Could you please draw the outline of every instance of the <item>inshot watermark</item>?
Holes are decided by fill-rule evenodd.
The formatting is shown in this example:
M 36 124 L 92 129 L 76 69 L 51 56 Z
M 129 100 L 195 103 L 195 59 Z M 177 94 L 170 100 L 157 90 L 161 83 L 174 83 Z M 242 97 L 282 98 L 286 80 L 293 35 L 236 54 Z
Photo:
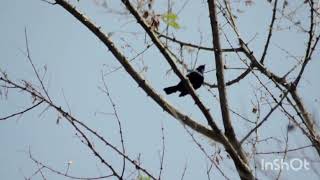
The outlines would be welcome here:
M 294 159 L 286 160 L 286 161 L 283 159 L 275 159 L 272 161 L 265 161 L 263 158 L 261 161 L 261 169 L 264 170 L 291 170 L 295 171 L 304 170 L 309 170 L 310 168 L 310 164 L 306 159 L 292 158 Z

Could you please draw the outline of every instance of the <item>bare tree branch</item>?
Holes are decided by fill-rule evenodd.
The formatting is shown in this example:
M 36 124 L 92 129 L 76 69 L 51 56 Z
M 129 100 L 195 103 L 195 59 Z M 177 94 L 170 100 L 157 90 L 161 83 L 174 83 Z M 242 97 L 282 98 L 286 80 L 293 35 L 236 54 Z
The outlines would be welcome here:
M 10 118 L 14 117 L 18 115 L 21 115 L 33 109 L 43 103 L 42 99 L 41 101 L 40 101 L 32 106 L 28 108 L 25 109 L 25 110 L 18 112 L 12 114 L 5 117 L 0 118 L 0 121 L 9 119 Z

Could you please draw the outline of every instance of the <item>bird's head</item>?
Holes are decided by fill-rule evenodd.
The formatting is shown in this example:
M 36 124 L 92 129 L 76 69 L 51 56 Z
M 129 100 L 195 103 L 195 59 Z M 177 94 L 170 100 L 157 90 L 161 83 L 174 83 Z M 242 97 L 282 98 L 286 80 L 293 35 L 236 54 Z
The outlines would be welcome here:
M 205 69 L 205 65 L 201 65 L 197 67 L 196 70 L 202 74 L 203 74 L 203 73 Z

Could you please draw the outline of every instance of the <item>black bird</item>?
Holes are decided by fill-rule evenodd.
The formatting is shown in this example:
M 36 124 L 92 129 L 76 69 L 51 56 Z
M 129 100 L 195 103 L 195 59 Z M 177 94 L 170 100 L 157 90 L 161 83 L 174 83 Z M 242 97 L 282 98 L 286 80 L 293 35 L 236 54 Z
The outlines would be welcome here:
M 200 65 L 200 66 L 196 68 L 197 69 L 193 71 L 188 74 L 187 75 L 188 78 L 192 85 L 194 89 L 196 89 L 200 88 L 204 81 L 204 78 L 203 74 L 205 69 L 205 65 Z M 182 81 L 180 81 L 177 85 L 164 88 L 164 90 L 166 93 L 167 94 L 171 94 L 176 92 L 179 91 L 180 93 L 179 97 L 184 96 L 188 94 L 188 90 L 187 90 Z

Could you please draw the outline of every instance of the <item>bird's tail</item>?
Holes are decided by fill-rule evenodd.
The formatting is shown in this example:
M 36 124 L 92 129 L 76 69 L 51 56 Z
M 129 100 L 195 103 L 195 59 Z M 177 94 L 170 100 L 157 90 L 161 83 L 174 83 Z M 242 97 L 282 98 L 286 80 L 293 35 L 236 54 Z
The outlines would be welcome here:
M 172 86 L 164 88 L 165 93 L 167 94 L 171 94 L 177 91 L 178 90 L 177 86 Z

